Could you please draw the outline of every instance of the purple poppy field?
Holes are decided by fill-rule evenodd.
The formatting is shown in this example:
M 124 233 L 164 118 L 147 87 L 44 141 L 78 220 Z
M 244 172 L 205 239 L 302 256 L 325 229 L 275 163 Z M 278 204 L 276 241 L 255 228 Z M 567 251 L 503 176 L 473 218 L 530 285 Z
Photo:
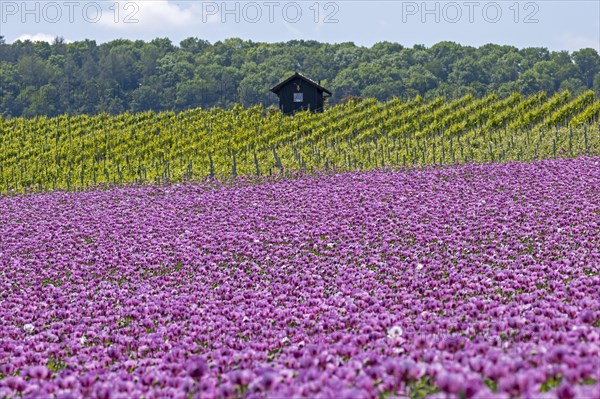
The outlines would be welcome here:
M 234 184 L 190 183 L 166 186 L 131 186 L 82 192 L 64 192 L 0 197 L 0 398 L 377 398 L 600 398 L 600 157 L 520 163 L 472 165 L 438 168 L 329 174 L 255 182 L 239 180 Z

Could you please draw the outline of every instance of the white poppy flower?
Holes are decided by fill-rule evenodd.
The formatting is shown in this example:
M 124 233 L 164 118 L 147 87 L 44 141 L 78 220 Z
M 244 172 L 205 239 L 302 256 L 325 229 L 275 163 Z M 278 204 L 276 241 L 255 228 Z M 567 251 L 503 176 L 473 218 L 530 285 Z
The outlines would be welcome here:
M 401 337 L 403 333 L 403 331 L 401 327 L 397 326 L 392 326 L 394 327 L 389 328 L 387 332 L 388 337 L 392 339 L 396 339 Z

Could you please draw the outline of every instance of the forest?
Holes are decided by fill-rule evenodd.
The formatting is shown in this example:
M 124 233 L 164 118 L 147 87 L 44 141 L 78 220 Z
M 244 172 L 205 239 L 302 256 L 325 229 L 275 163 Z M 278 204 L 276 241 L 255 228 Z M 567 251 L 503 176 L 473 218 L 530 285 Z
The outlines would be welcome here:
M 441 96 L 452 100 L 469 94 L 480 97 L 494 93 L 503 99 L 515 91 L 528 96 L 542 91 L 549 95 L 566 90 L 576 96 L 590 89 L 600 94 L 600 56 L 596 50 L 587 48 L 572 52 L 489 44 L 477 48 L 450 42 L 441 42 L 429 47 L 422 45 L 407 47 L 397 43 L 381 42 L 369 47 L 359 46 L 351 42 L 332 44 L 308 40 L 299 40 L 277 43 L 261 43 L 234 38 L 213 43 L 197 38 L 187 38 L 177 45 L 167 38 L 158 38 L 149 42 L 119 39 L 98 45 L 93 39 L 68 43 L 58 36 L 52 44 L 44 42 L 19 41 L 9 44 L 0 35 L 0 114 L 2 118 L 113 113 L 153 111 L 181 111 L 193 108 L 231 107 L 236 104 L 246 107 L 257 105 L 268 107 L 277 103 L 277 97 L 268 89 L 294 71 L 299 71 L 320 82 L 334 93 L 328 104 L 334 105 L 349 97 L 373 98 L 384 101 L 395 97 L 406 100 L 419 95 L 428 100 Z

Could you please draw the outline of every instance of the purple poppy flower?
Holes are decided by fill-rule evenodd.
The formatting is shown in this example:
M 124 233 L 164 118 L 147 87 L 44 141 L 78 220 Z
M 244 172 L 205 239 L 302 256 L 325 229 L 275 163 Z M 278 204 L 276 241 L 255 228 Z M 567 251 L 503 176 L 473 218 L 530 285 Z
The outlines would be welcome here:
M 203 357 L 197 356 L 190 359 L 186 362 L 186 368 L 187 372 L 193 379 L 197 381 L 201 380 L 203 376 L 204 376 L 208 373 L 209 369 L 208 365 L 206 361 Z
M 49 378 L 51 374 L 49 369 L 46 366 L 40 365 L 36 366 L 32 366 L 27 369 L 25 373 L 28 376 L 33 379 L 40 380 L 44 380 Z

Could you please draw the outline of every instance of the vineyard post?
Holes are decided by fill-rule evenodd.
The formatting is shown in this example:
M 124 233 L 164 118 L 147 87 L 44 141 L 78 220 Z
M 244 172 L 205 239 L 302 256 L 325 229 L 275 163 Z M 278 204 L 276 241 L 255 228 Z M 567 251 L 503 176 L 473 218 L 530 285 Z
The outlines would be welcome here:
M 57 166 L 60 166 L 59 163 L 58 143 L 59 141 L 59 131 L 57 131 L 56 134 L 55 146 L 56 162 Z
M 391 152 L 389 144 L 389 141 L 386 142 L 387 148 L 387 157 L 390 164 L 392 163 Z
M 237 177 L 237 168 L 236 159 L 236 155 L 235 151 L 232 151 L 232 177 L 235 178 Z
M 253 157 L 255 166 L 256 176 L 259 177 L 260 175 L 259 164 L 256 151 L 256 148 L 253 148 Z
M 118 177 L 119 175 L 119 180 L 122 185 L 122 173 L 120 168 L 120 164 L 118 162 L 117 164 L 116 170 L 117 172 Z
M 445 159 L 444 136 L 444 130 L 442 129 L 440 137 L 441 139 L 441 158 L 440 165 L 444 164 Z
M 453 148 L 453 138 L 451 134 L 450 137 L 449 148 L 451 155 L 453 165 L 455 162 L 455 154 Z
M 68 119 L 67 127 L 69 139 L 69 144 L 71 148 L 72 142 L 72 137 L 71 132 L 70 119 Z
M 432 151 L 432 157 L 433 155 L 432 163 L 435 167 L 436 163 L 436 139 L 435 132 L 433 136 Z
M 417 144 L 417 148 L 421 151 L 421 158 L 423 162 L 423 165 L 425 165 L 425 146 L 421 146 L 419 142 L 419 138 L 416 139 Z M 416 135 L 415 136 L 416 138 Z
M 84 179 L 85 167 L 83 161 L 81 165 L 80 182 L 82 187 L 84 187 Z
M 584 126 L 584 142 L 586 153 L 587 155 L 589 151 L 588 141 L 587 130 L 587 126 Z
M 277 168 L 279 168 L 281 173 L 283 173 L 283 166 L 280 158 L 276 152 L 275 148 L 276 147 L 272 146 L 272 150 L 274 158 L 276 165 Z
M 210 152 L 208 153 L 209 161 L 209 175 L 211 178 L 214 177 L 214 166 L 212 156 Z
M 571 156 L 572 158 L 573 153 L 572 144 L 573 134 L 573 130 L 572 125 L 569 125 L 569 156 Z
M 516 146 L 514 139 L 515 135 L 514 134 L 514 130 L 511 130 L 510 135 L 511 145 L 511 149 L 515 150 Z

